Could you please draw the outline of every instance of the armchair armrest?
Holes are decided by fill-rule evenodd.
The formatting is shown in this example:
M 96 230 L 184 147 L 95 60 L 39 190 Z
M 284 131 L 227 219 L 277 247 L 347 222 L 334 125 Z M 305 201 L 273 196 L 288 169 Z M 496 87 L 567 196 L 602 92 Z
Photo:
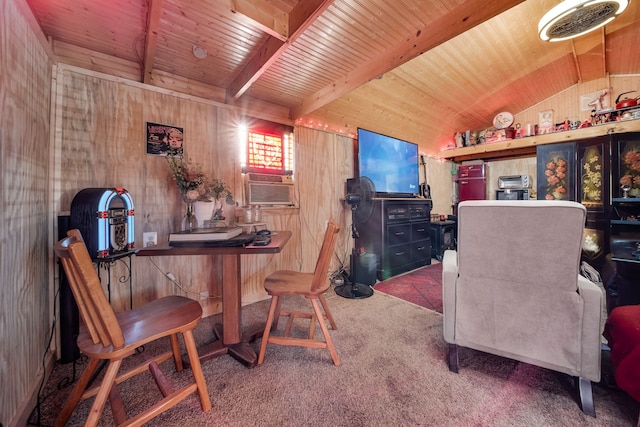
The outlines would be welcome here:
M 601 344 L 601 336 L 603 327 L 602 316 L 602 310 L 604 301 L 603 290 L 597 285 L 580 275 L 578 277 L 578 293 L 582 298 L 584 306 L 581 343 L 582 341 L 582 366 L 581 368 L 582 376 L 596 382 L 600 382 Z
M 449 343 L 454 343 L 455 331 L 456 305 L 455 307 L 456 297 L 456 284 L 458 276 L 457 251 L 453 250 L 445 250 L 442 262 L 443 266 L 442 281 L 443 314 L 444 318 L 443 324 L 444 340 Z

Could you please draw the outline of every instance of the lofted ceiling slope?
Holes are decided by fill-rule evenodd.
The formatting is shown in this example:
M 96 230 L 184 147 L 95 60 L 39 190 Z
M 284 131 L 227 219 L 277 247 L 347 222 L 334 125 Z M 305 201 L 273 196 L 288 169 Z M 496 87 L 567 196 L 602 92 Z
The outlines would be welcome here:
M 282 107 L 292 121 L 349 134 L 362 127 L 419 143 L 425 152 L 435 153 L 456 130 L 485 128 L 498 111 L 520 112 L 580 82 L 616 75 L 640 74 L 640 1 L 632 0 L 628 10 L 608 26 L 573 41 L 546 43 L 537 38 L 537 20 L 559 0 L 101 0 L 26 0 L 61 62 L 233 104 L 259 99 Z M 207 56 L 199 60 L 194 54 L 194 45 L 206 50 Z

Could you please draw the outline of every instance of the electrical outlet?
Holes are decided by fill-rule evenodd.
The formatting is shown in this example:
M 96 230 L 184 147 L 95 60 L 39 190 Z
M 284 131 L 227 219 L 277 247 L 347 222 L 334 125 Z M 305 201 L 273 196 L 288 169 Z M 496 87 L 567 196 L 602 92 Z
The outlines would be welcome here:
M 200 292 L 200 298 L 207 299 L 205 298 L 209 298 L 209 291 L 207 290 L 205 290 Z
M 176 281 L 176 279 L 174 275 L 171 272 L 167 272 L 166 274 L 167 278 L 168 278 L 173 281 Z

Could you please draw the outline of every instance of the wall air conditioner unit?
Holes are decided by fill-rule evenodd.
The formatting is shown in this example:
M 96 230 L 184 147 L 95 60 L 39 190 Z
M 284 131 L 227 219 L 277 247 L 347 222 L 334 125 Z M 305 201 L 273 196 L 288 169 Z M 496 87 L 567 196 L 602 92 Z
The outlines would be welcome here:
M 247 204 L 252 205 L 287 205 L 292 206 L 295 204 L 294 199 L 294 191 L 293 178 L 290 176 L 274 175 L 251 173 L 245 174 L 245 188 Z

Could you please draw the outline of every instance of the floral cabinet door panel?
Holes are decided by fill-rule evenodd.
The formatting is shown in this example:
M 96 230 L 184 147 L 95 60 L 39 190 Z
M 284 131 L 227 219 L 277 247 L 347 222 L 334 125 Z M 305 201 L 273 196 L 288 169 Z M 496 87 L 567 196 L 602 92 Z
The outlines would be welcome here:
M 537 146 L 537 198 L 540 200 L 576 200 L 575 193 L 575 143 L 565 143 L 561 144 L 554 144 Z
M 624 197 L 624 188 L 628 197 L 640 197 L 640 135 L 636 134 L 632 134 L 618 138 L 614 146 L 614 150 L 616 150 L 617 160 L 613 162 L 616 171 L 614 171 L 612 185 L 614 197 Z
M 587 221 L 585 225 L 583 244 L 582 259 L 600 271 L 606 261 L 605 257 L 609 250 L 609 219 L 608 215 L 610 195 L 610 157 L 609 153 L 610 141 L 609 135 L 576 142 L 577 152 L 577 189 L 576 200 L 584 205 L 587 209 Z
M 599 137 L 594 139 L 577 143 L 578 159 L 577 184 L 578 188 L 576 200 L 583 204 L 589 212 L 596 212 L 603 213 L 607 210 L 609 198 L 609 176 L 610 172 L 609 167 L 609 137 Z M 598 219 L 607 219 L 603 217 Z

